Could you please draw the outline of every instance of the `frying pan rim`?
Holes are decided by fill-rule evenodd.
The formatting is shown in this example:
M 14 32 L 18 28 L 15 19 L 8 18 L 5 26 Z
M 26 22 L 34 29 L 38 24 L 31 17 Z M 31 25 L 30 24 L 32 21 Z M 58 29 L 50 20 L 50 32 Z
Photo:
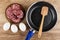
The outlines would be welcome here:
M 34 5 L 39 2 L 44 2 L 46 1 L 38 1 L 38 2 L 34 2 L 34 3 L 30 5 L 30 7 L 28 7 L 26 14 L 26 20 L 29 27 L 34 30 L 36 31 L 38 30 L 36 30 L 32 27 L 31 26 L 29 23 L 28 18 L 28 13 L 31 7 Z M 47 1 L 46 3 L 48 3 Z M 52 4 L 51 3 L 51 5 L 52 5 Z M 57 20 L 56 21 L 57 23 Z M 56 24 L 56 23 L 55 22 L 55 24 Z
M 30 9 L 33 5 L 37 3 L 37 2 L 34 3 L 29 6 L 31 7 L 28 7 L 26 14 L 26 19 L 27 23 L 30 28 L 36 30 L 34 31 L 38 31 L 33 28 L 31 26 L 28 21 L 28 13 Z

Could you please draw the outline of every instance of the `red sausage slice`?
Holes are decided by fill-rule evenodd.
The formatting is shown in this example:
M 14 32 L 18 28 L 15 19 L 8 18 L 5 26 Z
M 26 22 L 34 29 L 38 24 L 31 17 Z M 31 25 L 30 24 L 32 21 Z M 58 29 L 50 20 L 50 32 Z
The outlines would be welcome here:
M 6 15 L 9 20 L 15 23 L 17 23 L 21 22 L 22 19 L 24 15 L 24 13 L 22 9 L 23 9 L 21 5 L 16 3 L 14 4 L 12 4 L 7 7 L 6 11 Z

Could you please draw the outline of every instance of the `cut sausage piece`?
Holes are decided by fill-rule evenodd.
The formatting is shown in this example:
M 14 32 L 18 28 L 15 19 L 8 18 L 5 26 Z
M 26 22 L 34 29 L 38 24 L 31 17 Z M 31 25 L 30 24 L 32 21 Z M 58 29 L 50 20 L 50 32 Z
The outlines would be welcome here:
M 15 3 L 10 5 L 9 5 L 6 10 L 6 15 L 9 20 L 15 23 L 17 23 L 21 22 L 22 18 L 23 20 L 24 14 L 23 7 L 19 4 Z

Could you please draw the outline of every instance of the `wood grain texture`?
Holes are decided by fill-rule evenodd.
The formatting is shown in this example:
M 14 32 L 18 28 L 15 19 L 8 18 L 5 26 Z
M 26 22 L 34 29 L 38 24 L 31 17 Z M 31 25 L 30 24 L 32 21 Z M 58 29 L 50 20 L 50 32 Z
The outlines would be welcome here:
M 5 16 L 5 11 L 6 7 L 12 3 L 19 3 L 23 6 L 24 6 L 26 12 L 27 10 L 27 8 L 33 3 L 39 1 L 46 1 L 52 4 L 55 8 L 57 12 L 58 17 L 56 25 L 55 24 L 54 28 L 47 32 L 43 32 L 43 34 L 40 40 L 60 40 L 60 0 L 0 0 L 0 40 L 24 40 L 29 29 L 28 28 L 26 32 L 21 32 L 20 30 L 16 33 L 15 34 L 10 31 L 10 30 L 6 32 L 3 30 L 3 24 L 6 22 L 8 22 Z M 37 35 L 37 31 L 31 40 L 38 40 Z M 26 20 L 24 18 L 23 22 L 26 23 Z M 27 25 L 27 27 L 28 27 L 28 26 Z

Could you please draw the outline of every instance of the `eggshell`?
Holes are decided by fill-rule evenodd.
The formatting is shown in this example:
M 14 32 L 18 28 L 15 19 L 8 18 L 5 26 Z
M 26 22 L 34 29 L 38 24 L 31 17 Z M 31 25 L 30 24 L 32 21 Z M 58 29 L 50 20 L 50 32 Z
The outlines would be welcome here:
M 18 32 L 18 29 L 16 25 L 14 24 L 12 24 L 11 27 L 11 31 L 14 33 Z
M 8 22 L 4 24 L 3 27 L 4 32 L 5 31 L 9 30 L 10 26 L 10 23 Z
M 24 23 L 20 23 L 19 25 L 19 29 L 24 32 L 25 30 L 26 32 L 26 25 Z

